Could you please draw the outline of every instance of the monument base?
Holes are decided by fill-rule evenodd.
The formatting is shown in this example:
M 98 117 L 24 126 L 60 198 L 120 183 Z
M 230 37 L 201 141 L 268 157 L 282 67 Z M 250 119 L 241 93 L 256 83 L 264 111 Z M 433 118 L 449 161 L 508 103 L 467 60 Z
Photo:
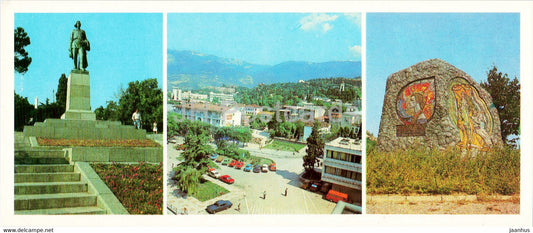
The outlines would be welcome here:
M 96 120 L 96 118 L 95 113 L 91 112 L 92 111 L 78 110 L 67 110 L 61 117 L 61 119 L 80 120 Z
M 55 139 L 146 139 L 146 130 L 139 130 L 130 125 L 121 125 L 121 123 L 117 121 L 78 120 L 58 119 L 47 119 L 43 122 L 38 122 L 33 126 L 24 126 L 24 137 L 37 137 Z

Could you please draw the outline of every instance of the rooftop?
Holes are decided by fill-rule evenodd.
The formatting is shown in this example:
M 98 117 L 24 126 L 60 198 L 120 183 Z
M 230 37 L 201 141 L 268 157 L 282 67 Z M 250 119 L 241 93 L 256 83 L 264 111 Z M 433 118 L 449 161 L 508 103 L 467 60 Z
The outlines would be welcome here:
M 362 147 L 361 142 L 362 141 L 350 138 L 339 137 L 327 143 L 326 142 L 326 146 L 341 148 L 352 150 L 361 151 Z

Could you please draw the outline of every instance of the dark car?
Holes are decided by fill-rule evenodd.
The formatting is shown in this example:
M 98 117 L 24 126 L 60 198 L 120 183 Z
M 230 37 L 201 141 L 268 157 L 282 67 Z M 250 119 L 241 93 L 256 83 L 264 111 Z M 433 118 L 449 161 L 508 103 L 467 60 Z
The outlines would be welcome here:
M 232 203 L 230 201 L 226 200 L 219 200 L 220 201 L 216 201 L 214 204 L 207 206 L 206 211 L 211 214 L 215 214 L 215 213 L 228 209 L 232 207 Z
M 260 165 L 256 165 L 253 170 L 254 173 L 260 173 L 261 171 L 261 166 Z
M 319 191 L 322 185 L 320 182 L 314 182 L 310 184 L 309 189 L 310 191 L 315 192 Z

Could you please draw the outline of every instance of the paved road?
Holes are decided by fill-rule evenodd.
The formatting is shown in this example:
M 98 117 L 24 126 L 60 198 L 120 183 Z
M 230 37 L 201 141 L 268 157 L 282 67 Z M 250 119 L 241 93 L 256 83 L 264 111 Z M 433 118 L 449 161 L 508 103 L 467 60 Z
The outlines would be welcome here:
M 191 197 L 186 197 L 180 196 L 175 186 L 170 183 L 167 187 L 169 205 L 181 212 L 185 206 L 190 214 L 206 214 L 205 207 L 220 199 L 229 200 L 234 204 L 233 208 L 219 213 L 220 214 L 330 214 L 333 209 L 335 204 L 323 199 L 321 194 L 310 192 L 299 188 L 298 175 L 303 171 L 302 162 L 303 153 L 296 153 L 294 156 L 292 152 L 279 151 L 266 149 L 261 150 L 254 144 L 250 144 L 245 149 L 249 150 L 252 154 L 273 159 L 277 165 L 277 171 L 273 172 L 261 173 L 245 172 L 240 169 L 232 168 L 218 164 L 221 168 L 217 169 L 222 175 L 227 174 L 235 179 L 235 183 L 230 185 L 224 183 L 209 177 L 207 179 L 220 185 L 231 191 L 230 193 L 202 203 Z M 169 145 L 168 150 L 169 159 L 167 165 L 171 167 L 172 163 L 177 164 L 176 157 L 180 154 Z M 262 199 L 264 190 L 267 194 L 266 199 Z M 288 189 L 288 196 L 283 195 L 286 188 Z M 237 207 L 240 202 L 241 210 L 237 212 Z

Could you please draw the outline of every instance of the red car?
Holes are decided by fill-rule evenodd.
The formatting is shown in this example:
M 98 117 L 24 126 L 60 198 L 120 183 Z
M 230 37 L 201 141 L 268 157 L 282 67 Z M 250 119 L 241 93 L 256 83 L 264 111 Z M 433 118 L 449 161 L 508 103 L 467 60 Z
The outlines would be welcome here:
M 237 163 L 239 161 L 235 160 L 233 160 L 227 165 L 230 167 L 234 167 Z
M 272 171 L 276 171 L 276 165 L 277 164 L 273 163 L 271 165 L 270 163 L 269 170 Z
M 235 164 L 235 168 L 237 169 L 241 169 L 244 165 L 244 163 L 242 162 L 238 162 Z
M 222 175 L 224 176 L 220 176 L 219 179 L 224 182 L 229 184 L 233 184 L 235 180 L 228 175 Z

